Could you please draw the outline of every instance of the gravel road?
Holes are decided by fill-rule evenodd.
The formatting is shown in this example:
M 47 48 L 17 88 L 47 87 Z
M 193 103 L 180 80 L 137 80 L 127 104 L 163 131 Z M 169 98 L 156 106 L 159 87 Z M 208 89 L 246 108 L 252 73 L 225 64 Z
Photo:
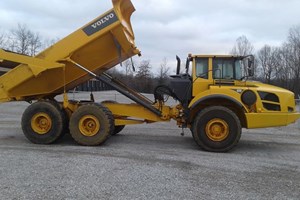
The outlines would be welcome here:
M 131 199 L 251 199 L 300 199 L 300 129 L 299 122 L 287 127 L 250 130 L 244 130 L 239 144 L 234 150 L 228 153 L 211 153 L 200 150 L 193 140 L 189 130 L 185 130 L 185 136 L 180 136 L 181 130 L 175 126 L 175 122 L 146 125 L 128 126 L 119 134 L 109 138 L 105 145 L 94 147 L 85 147 L 77 145 L 68 134 L 57 143 L 52 145 L 38 145 L 32 144 L 25 138 L 20 127 L 20 121 L 22 113 L 29 104 L 22 102 L 0 104 L 0 199 Z M 99 95 L 103 97 L 119 101 L 123 97 L 107 92 Z M 88 94 L 76 94 L 70 98 L 78 98 Z

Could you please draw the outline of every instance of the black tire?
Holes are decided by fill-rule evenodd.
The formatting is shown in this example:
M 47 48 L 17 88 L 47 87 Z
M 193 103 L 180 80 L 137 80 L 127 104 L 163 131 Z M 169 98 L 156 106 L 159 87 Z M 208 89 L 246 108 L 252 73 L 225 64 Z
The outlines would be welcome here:
M 70 128 L 70 133 L 72 137 L 78 144 L 88 146 L 94 146 L 99 145 L 105 142 L 110 135 L 114 132 L 114 121 L 113 116 L 109 109 L 102 105 L 93 103 L 94 104 L 86 104 L 79 107 L 72 115 L 70 119 L 69 130 Z
M 218 152 L 224 152 L 228 151 L 234 147 L 239 141 L 241 136 L 241 124 L 239 119 L 235 113 L 229 109 L 221 106 L 213 106 L 204 109 L 198 113 L 193 123 L 192 131 L 193 137 L 196 143 L 203 149 L 207 151 Z
M 54 100 L 50 100 L 47 102 L 50 102 L 52 104 L 60 111 L 63 118 L 63 130 L 61 135 L 60 138 L 62 138 L 65 134 L 70 132 L 69 129 L 69 118 L 67 112 L 63 107 L 63 106 L 56 101 Z
M 125 127 L 125 125 L 118 125 L 120 126 L 116 126 L 115 125 L 114 130 L 111 135 L 115 135 L 121 132 Z M 117 104 L 118 102 L 111 100 L 106 100 L 101 102 L 102 103 L 110 103 Z
M 64 132 L 65 126 L 65 117 L 61 110 L 56 106 L 54 102 L 50 101 L 39 101 L 30 105 L 24 112 L 22 116 L 21 124 L 24 135 L 33 143 L 38 144 L 50 144 L 55 142 L 61 137 Z
M 120 126 L 115 126 L 114 133 L 113 131 L 112 135 L 115 135 L 121 132 L 125 127 L 125 125 L 118 125 Z

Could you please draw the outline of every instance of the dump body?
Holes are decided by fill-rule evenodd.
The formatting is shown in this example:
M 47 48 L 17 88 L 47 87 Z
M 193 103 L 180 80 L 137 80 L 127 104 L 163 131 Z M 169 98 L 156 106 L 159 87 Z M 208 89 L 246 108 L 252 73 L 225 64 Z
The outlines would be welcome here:
M 67 60 L 71 60 L 84 66 L 89 70 L 99 74 L 111 68 L 120 62 L 133 56 L 140 53 L 134 42 L 134 34 L 131 26 L 130 17 L 135 10 L 130 0 L 113 0 L 113 8 L 63 39 L 34 57 L 26 56 L 0 50 L 0 59 L 5 62 L 10 61 L 20 64 L 0 77 L 0 101 L 28 100 L 51 97 L 61 93 L 65 90 L 69 90 L 86 81 L 91 78 L 88 74 L 74 66 L 75 65 Z

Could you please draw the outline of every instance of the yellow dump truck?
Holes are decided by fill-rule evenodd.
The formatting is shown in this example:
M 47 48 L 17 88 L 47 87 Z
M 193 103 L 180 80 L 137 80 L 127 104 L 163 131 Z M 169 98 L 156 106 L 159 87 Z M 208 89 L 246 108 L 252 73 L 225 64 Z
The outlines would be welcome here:
M 22 116 L 22 129 L 25 135 L 31 142 L 41 144 L 49 144 L 58 140 L 64 133 L 69 132 L 76 142 L 82 145 L 99 145 L 106 141 L 108 137 L 121 131 L 125 125 L 149 123 L 176 120 L 179 127 L 191 129 L 194 140 L 203 149 L 209 151 L 224 152 L 233 148 L 239 141 L 242 128 L 257 128 L 277 126 L 283 126 L 295 122 L 300 116 L 295 107 L 294 93 L 284 89 L 256 82 L 247 81 L 247 78 L 242 76 L 242 64 L 249 68 L 247 75 L 252 75 L 252 56 L 219 56 L 189 55 L 187 60 L 186 73 L 180 74 L 180 62 L 178 57 L 177 74 L 171 77 L 170 84 L 157 86 L 154 92 L 154 100 L 148 99 L 104 72 L 127 59 L 140 54 L 140 50 L 136 47 L 134 34 L 130 20 L 132 14 L 135 10 L 130 0 L 112 0 L 113 8 L 34 57 L 22 55 L 0 49 L 0 58 L 2 65 L 12 69 L 7 72 L 0 77 L 0 102 L 17 101 L 26 101 L 31 103 Z M 92 77 L 109 85 L 117 91 L 129 98 L 136 103 L 122 104 L 111 101 L 97 102 L 93 99 L 82 101 L 68 100 L 67 91 L 90 79 Z M 166 105 L 165 96 L 170 96 L 177 100 L 178 105 L 172 106 Z M 60 94 L 64 94 L 63 102 L 57 102 L 54 97 Z M 192 67 L 192 73 L 188 74 L 190 63 Z

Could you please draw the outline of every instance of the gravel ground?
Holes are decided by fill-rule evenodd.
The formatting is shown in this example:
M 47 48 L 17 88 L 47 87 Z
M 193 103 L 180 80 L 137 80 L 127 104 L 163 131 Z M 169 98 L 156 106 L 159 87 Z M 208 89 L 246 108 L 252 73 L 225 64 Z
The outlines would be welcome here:
M 299 122 L 287 127 L 250 130 L 244 130 L 239 144 L 234 150 L 228 153 L 211 153 L 200 150 L 193 140 L 189 131 L 187 129 L 184 137 L 180 136 L 181 130 L 176 127 L 175 122 L 146 125 L 128 126 L 119 134 L 110 138 L 104 145 L 96 147 L 85 147 L 77 145 L 68 134 L 57 143 L 52 145 L 38 145 L 32 144 L 25 138 L 20 127 L 20 121 L 22 112 L 29 104 L 22 102 L 0 104 L 0 199 L 126 199 L 300 199 L 300 129 Z M 102 100 L 109 99 L 120 101 L 129 101 L 111 92 L 100 93 Z M 87 94 L 73 94 L 70 98 L 84 98 Z

